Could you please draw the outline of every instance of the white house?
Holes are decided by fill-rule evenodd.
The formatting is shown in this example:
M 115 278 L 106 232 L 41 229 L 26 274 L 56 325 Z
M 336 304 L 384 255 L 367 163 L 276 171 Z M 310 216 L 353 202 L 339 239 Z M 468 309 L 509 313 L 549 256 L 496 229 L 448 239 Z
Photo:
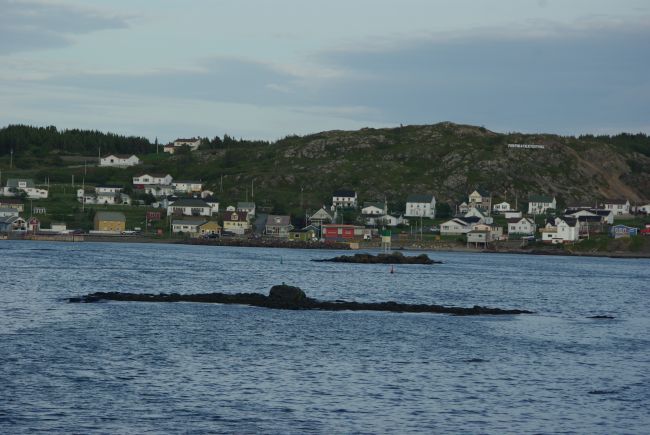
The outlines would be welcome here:
M 454 218 L 441 224 L 440 225 L 440 234 L 444 236 L 445 235 L 460 235 L 468 233 L 471 229 L 471 224 L 467 222 L 460 218 Z
M 434 195 L 426 194 L 412 194 L 407 197 L 405 217 L 418 217 L 435 218 L 435 213 L 436 201 Z
M 530 236 L 535 234 L 536 230 L 536 224 L 532 219 L 520 217 L 520 218 L 507 219 L 508 227 L 508 233 L 509 237 L 518 236 Z
M 198 181 L 184 180 L 180 180 L 178 181 L 173 181 L 172 184 L 176 192 L 191 193 L 196 193 L 201 192 L 202 188 L 202 182 Z
M 556 209 L 557 205 L 555 197 L 552 197 L 544 195 L 531 195 L 529 198 L 528 210 L 528 214 L 532 215 L 543 214 L 550 209 Z
M 332 211 L 338 207 L 347 208 L 357 208 L 357 194 L 354 190 L 339 189 L 333 193 L 332 200 Z
M 541 230 L 543 242 L 556 244 L 563 243 L 572 243 L 579 240 L 580 228 L 579 220 L 567 218 L 555 218 L 555 225 L 549 223 Z
M 167 211 L 168 215 L 178 214 L 188 216 L 211 216 L 212 212 L 212 207 L 203 200 L 194 198 L 189 198 L 187 199 L 181 199 L 177 200 L 168 206 Z
M 17 196 L 20 192 L 24 192 L 27 196 L 27 198 L 34 199 L 44 199 L 48 197 L 48 190 L 36 188 L 36 187 L 32 179 L 17 179 L 11 178 L 7 180 L 6 186 L 3 191 L 4 196 L 8 196 L 10 197 Z
M 123 186 L 109 185 L 99 185 L 95 187 L 95 192 L 99 194 L 107 194 L 105 193 L 115 194 L 119 193 L 123 190 Z
M 19 216 L 19 212 L 16 208 L 8 207 L 0 207 L 0 218 L 11 217 L 17 217 Z
M 520 211 L 505 211 L 503 213 L 506 220 L 508 219 L 521 218 L 523 215 L 524 214 Z
M 361 210 L 362 215 L 367 216 L 381 216 L 387 214 L 387 208 L 386 203 L 376 202 L 365 202 L 363 207 Z
M 487 216 L 480 210 L 476 208 L 472 207 L 468 211 L 464 216 L 466 218 L 475 217 L 479 218 L 479 223 L 492 224 L 493 222 L 493 217 L 489 216 Z
M 175 140 L 173 144 L 176 148 L 184 146 L 188 146 L 192 152 L 198 149 L 202 141 L 198 138 L 192 138 L 188 139 L 180 138 Z
M 175 191 L 173 186 L 169 185 L 144 185 L 144 189 L 143 189 L 146 194 L 150 194 L 157 198 L 173 195 Z
M 309 223 L 319 228 L 323 223 L 331 223 L 333 219 L 331 215 L 323 208 L 317 210 L 313 215 L 309 217 Z
M 110 155 L 100 158 L 100 167 L 113 167 L 124 168 L 137 165 L 141 163 L 138 157 L 135 155 L 110 154 Z
M 247 213 L 248 219 L 250 220 L 255 217 L 256 211 L 256 206 L 254 202 L 245 202 L 241 201 L 237 203 L 236 211 L 243 212 Z
M 472 231 L 487 231 L 489 234 L 488 242 L 503 239 L 503 227 L 499 225 L 479 223 L 471 225 Z
M 218 213 L 219 211 L 219 202 L 217 198 L 212 196 L 208 196 L 200 198 L 204 201 L 211 207 L 211 214 L 213 215 Z
M 168 186 L 172 185 L 173 177 L 169 174 L 148 174 L 146 173 L 141 175 L 133 177 L 133 185 L 137 188 L 143 188 L 148 185 L 157 185 Z
M 504 213 L 510 211 L 511 211 L 511 207 L 510 203 L 504 201 L 500 203 L 493 205 L 493 212 L 498 213 Z
M 630 204 L 629 200 L 616 199 L 618 200 L 609 200 L 603 203 L 603 208 L 606 210 L 611 210 L 615 216 L 628 215 L 630 214 Z
M 480 190 L 474 190 L 468 197 L 468 208 L 476 208 L 482 211 L 485 215 L 489 215 L 492 209 L 491 204 L 491 194 L 487 192 Z
M 172 220 L 172 233 L 188 233 L 194 235 L 198 234 L 201 226 L 207 222 L 204 220 Z
M 469 206 L 466 202 L 462 202 L 458 207 L 458 213 L 460 214 L 464 214 L 468 212 L 469 210 Z

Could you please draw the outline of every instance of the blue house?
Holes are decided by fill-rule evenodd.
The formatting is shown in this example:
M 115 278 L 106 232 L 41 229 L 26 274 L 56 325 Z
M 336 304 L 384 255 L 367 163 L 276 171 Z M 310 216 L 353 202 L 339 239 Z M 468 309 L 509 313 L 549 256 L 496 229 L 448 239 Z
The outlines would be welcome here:
M 610 228 L 610 236 L 614 238 L 618 238 L 636 236 L 638 233 L 638 228 L 626 226 L 627 225 L 615 225 Z

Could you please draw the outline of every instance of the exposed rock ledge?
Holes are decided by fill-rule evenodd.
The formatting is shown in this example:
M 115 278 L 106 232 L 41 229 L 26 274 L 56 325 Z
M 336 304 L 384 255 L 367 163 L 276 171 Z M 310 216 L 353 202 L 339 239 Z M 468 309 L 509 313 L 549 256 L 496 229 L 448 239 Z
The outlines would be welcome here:
M 380 254 L 376 255 L 360 253 L 351 256 L 343 255 L 328 259 L 315 259 L 311 261 L 320 262 L 340 262 L 345 263 L 368 264 L 439 264 L 443 262 L 430 259 L 427 254 L 421 254 L 417 256 L 405 256 L 399 252 L 395 252 L 390 254 Z
M 307 297 L 305 293 L 300 288 L 282 284 L 272 287 L 268 296 L 258 293 L 246 293 L 230 294 L 218 293 L 196 294 L 145 294 L 110 292 L 98 292 L 78 297 L 68 298 L 70 303 L 90 303 L 104 300 L 121 301 L 156 302 L 188 302 L 236 304 L 278 309 L 303 310 L 318 310 L 339 311 L 348 310 L 357 311 L 361 310 L 418 313 L 441 313 L 461 316 L 474 315 L 500 315 L 531 314 L 530 310 L 504 309 L 475 306 L 470 308 L 420 304 L 407 304 L 390 301 L 386 302 L 365 303 L 359 302 L 338 300 L 332 301 L 321 301 Z

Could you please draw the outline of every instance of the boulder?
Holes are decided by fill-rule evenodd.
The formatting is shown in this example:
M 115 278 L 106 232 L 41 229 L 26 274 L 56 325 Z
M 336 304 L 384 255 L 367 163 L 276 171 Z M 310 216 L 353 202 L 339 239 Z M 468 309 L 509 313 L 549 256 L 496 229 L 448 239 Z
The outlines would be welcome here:
M 286 285 L 284 283 L 281 285 L 276 285 L 271 288 L 269 294 L 269 298 L 273 300 L 285 303 L 299 303 L 305 301 L 307 297 L 306 296 L 305 292 L 298 287 Z

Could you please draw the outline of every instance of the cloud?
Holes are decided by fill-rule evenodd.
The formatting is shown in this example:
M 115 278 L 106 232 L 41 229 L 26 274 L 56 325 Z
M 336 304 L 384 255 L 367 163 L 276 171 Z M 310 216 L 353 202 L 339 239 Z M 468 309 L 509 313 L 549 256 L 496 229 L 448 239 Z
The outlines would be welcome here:
M 127 23 L 124 17 L 112 15 L 96 10 L 68 4 L 51 2 L 0 0 L 0 54 L 6 54 L 24 51 L 62 47 L 72 44 L 74 35 L 84 34 L 101 30 L 123 28 L 127 27 Z
M 650 60 L 644 54 L 650 52 L 650 27 L 641 20 L 637 23 L 610 21 L 579 21 L 568 27 L 547 23 L 504 29 L 477 29 L 469 33 L 441 34 L 319 52 L 292 64 L 279 64 L 235 57 L 217 57 L 200 62 L 192 69 L 162 69 L 138 73 L 60 74 L 34 81 L 49 86 L 65 88 L 67 92 L 97 92 L 101 95 L 130 95 L 149 108 L 148 100 L 163 99 L 170 105 L 174 101 L 196 101 L 204 107 L 235 105 L 240 108 L 255 108 L 268 115 L 275 107 L 290 119 L 290 113 L 310 117 L 310 130 L 317 130 L 317 118 L 341 119 L 341 125 L 420 124 L 444 120 L 481 125 L 500 131 L 539 131 L 572 134 L 594 131 L 638 131 L 647 128 L 647 115 L 650 111 Z M 292 133 L 299 129 L 285 122 L 275 136 Z M 177 115 L 190 118 L 196 115 L 190 110 Z

